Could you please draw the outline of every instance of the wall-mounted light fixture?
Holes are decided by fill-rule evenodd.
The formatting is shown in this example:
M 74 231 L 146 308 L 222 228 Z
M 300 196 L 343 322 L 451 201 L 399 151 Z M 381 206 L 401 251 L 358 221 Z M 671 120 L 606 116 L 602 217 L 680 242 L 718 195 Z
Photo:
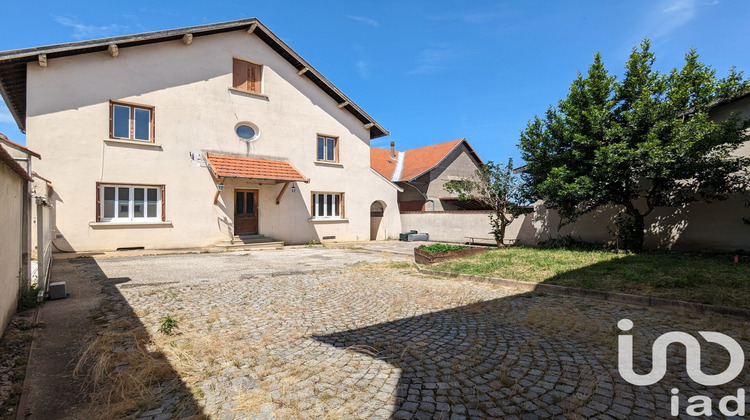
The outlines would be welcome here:
M 218 183 L 217 182 L 216 187 L 218 191 L 223 191 L 224 185 L 223 183 Z
M 295 193 L 296 191 L 296 182 L 292 182 L 291 191 L 291 193 Z

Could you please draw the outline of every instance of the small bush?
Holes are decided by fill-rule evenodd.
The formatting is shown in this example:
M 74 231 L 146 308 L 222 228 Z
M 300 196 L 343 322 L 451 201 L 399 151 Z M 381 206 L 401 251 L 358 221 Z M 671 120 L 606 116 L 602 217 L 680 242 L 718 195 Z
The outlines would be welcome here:
M 431 253 L 436 253 L 461 250 L 470 249 L 470 247 L 466 246 L 453 245 L 438 243 L 434 244 L 428 245 L 420 245 L 418 249 Z
M 179 328 L 177 320 L 172 317 L 169 313 L 164 319 L 158 331 L 166 335 L 171 335 L 173 329 Z
M 39 290 L 38 286 L 32 285 L 25 290 L 22 290 L 19 295 L 19 299 L 17 308 L 17 312 L 22 312 L 31 309 L 36 308 L 39 304 L 37 297 Z

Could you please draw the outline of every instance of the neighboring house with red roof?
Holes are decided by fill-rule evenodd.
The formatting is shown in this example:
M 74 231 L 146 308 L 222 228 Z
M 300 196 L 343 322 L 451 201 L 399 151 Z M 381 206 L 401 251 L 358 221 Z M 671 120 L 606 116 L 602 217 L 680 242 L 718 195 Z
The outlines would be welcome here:
M 462 202 L 453 194 L 446 190 L 444 184 L 449 181 L 473 177 L 478 169 L 484 164 L 466 139 L 458 139 L 451 141 L 403 151 L 396 151 L 393 141 L 390 149 L 370 148 L 370 164 L 376 171 L 402 188 L 398 195 L 398 199 L 400 211 L 436 211 L 470 209 L 477 210 L 484 208 L 480 204 L 472 201 Z
M 246 245 L 259 242 L 276 247 L 280 244 L 396 238 L 401 228 L 396 194 L 402 189 L 369 166 L 370 140 L 390 133 L 258 20 L 250 19 L 19 50 L 0 52 L 0 91 L 20 129 L 26 132 L 26 145 L 46 157 L 36 165 L 38 171 L 54 181 L 55 246 L 59 249 L 81 251 L 127 248 L 173 248 Z M 380 208 L 377 217 L 371 217 L 371 208 Z

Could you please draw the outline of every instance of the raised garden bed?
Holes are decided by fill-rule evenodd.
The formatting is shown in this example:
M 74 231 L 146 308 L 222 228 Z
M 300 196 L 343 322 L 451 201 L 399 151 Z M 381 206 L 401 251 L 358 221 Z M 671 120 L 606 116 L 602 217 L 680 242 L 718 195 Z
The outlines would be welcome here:
M 487 252 L 489 249 L 482 247 L 474 247 L 439 244 L 434 244 L 430 245 L 424 245 L 414 248 L 414 254 L 415 262 L 422 264 L 431 264 L 451 259 L 480 254 Z

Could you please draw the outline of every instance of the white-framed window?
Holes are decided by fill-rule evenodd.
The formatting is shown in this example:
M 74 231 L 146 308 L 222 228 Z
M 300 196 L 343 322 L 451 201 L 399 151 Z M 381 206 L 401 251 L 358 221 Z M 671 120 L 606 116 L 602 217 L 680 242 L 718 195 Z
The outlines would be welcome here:
M 110 101 L 110 138 L 115 139 L 134 140 L 148 142 L 154 142 L 154 126 L 153 121 L 154 111 L 154 107 Z
M 341 219 L 345 218 L 344 211 L 344 193 L 312 193 L 312 206 L 311 210 L 313 219 Z
M 319 135 L 317 137 L 317 153 L 316 158 L 318 161 L 335 162 L 339 162 L 338 149 L 338 139 L 334 137 L 331 137 Z
M 103 184 L 97 183 L 97 222 L 139 222 L 164 221 L 164 185 L 137 185 Z

